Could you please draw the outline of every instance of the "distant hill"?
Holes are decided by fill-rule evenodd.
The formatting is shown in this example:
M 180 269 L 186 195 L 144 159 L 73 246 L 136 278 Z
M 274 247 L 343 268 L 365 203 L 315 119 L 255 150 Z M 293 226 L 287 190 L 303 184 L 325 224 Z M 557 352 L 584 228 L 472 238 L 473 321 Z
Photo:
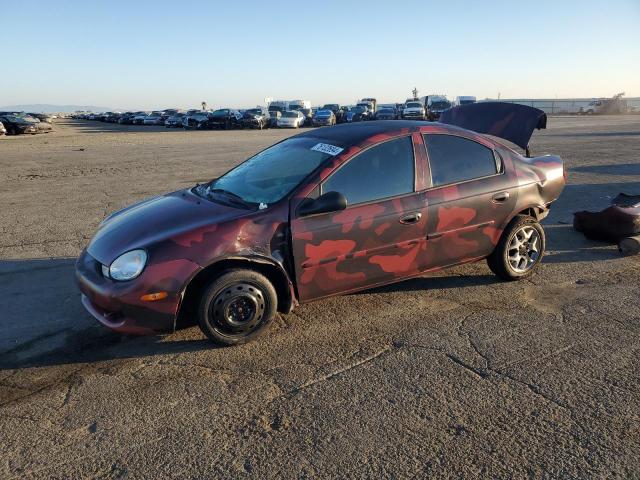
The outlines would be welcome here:
M 108 111 L 124 111 L 121 109 L 115 109 L 108 107 L 85 105 L 62 105 L 40 104 L 30 104 L 28 105 L 20 105 L 4 106 L 0 107 L 0 111 L 21 111 L 37 113 L 65 113 L 79 111 L 91 111 L 95 112 Z

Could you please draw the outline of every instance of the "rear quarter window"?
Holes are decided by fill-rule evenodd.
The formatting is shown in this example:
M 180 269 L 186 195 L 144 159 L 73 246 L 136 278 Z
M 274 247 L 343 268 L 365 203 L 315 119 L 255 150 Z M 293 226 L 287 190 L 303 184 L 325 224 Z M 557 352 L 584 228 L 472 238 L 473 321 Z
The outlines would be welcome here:
M 476 179 L 493 175 L 499 173 L 499 163 L 494 155 L 493 150 L 477 142 L 459 136 L 439 134 L 425 134 L 424 138 L 429 158 L 432 179 L 432 183 L 434 187 Z

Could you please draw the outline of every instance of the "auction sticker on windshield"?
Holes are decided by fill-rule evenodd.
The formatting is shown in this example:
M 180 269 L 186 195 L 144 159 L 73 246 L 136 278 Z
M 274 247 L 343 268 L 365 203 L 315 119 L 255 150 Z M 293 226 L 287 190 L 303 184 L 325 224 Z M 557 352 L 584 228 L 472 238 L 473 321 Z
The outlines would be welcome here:
M 320 143 L 317 144 L 310 149 L 316 151 L 317 151 L 328 154 L 334 156 L 338 154 L 343 151 L 343 148 L 342 148 L 328 144 Z

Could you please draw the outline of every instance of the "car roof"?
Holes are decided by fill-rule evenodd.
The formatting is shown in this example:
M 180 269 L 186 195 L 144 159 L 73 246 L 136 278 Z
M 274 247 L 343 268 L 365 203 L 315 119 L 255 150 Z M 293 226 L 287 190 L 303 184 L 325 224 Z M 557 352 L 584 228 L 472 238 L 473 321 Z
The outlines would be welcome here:
M 437 127 L 439 131 L 445 131 L 453 134 L 470 133 L 476 135 L 479 134 L 456 126 L 436 122 L 405 120 L 397 120 L 392 122 L 381 120 L 341 124 L 334 126 L 311 130 L 297 135 L 295 137 L 308 138 L 316 138 L 324 141 L 336 143 L 343 147 L 348 147 L 360 144 L 366 140 L 377 135 L 387 135 L 391 136 L 398 135 L 407 134 L 411 132 L 419 132 L 425 127 Z

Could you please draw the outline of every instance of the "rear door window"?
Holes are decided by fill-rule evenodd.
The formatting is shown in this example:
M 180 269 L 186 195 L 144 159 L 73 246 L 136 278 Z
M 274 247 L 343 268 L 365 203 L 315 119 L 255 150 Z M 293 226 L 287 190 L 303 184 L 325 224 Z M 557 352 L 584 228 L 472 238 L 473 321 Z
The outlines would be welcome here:
M 477 142 L 459 136 L 438 134 L 425 134 L 424 138 L 428 153 L 433 186 L 435 187 L 490 176 L 499 173 L 500 165 L 491 149 Z

